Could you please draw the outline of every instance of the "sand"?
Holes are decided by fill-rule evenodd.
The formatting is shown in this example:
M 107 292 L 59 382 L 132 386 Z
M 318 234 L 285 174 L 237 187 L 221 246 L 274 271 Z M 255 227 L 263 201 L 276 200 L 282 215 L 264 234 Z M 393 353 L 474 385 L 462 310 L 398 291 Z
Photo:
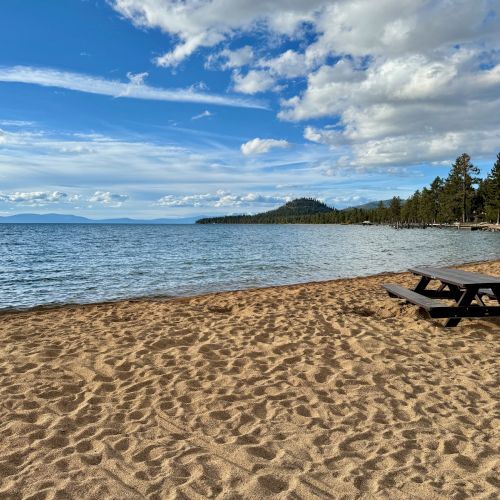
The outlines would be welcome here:
M 409 273 L 208 295 L 176 300 L 142 300 L 1 314 L 0 324 L 0 498 L 119 498 L 320 498 L 499 498 L 498 356 L 500 325 L 498 320 L 464 320 L 457 328 L 447 329 L 419 315 L 417 308 L 389 298 L 379 284 L 389 281 L 411 286 L 416 280 Z M 500 261 L 469 265 L 461 267 L 500 276 Z

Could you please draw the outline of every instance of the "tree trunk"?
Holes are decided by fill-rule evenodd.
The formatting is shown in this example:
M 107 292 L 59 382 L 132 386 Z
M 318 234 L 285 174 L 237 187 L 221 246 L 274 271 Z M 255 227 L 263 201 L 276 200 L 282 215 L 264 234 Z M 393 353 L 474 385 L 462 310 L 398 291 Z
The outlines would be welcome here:
M 462 222 L 465 223 L 466 221 L 466 187 L 465 176 L 464 174 L 463 189 L 463 198 L 462 217 Z

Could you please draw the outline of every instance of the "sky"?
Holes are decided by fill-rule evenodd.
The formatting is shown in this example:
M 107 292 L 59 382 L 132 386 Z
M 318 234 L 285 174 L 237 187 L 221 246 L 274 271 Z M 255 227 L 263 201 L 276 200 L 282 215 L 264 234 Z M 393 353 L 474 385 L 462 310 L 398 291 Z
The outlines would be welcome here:
M 300 196 L 314 197 L 338 208 L 399 196 L 405 198 L 437 176 L 446 176 L 454 159 L 465 151 L 486 176 L 500 150 L 500 0 L 216 0 L 2 0 L 0 7 L 0 215 L 19 213 L 66 213 L 98 218 L 127 217 L 147 218 L 263 212 Z

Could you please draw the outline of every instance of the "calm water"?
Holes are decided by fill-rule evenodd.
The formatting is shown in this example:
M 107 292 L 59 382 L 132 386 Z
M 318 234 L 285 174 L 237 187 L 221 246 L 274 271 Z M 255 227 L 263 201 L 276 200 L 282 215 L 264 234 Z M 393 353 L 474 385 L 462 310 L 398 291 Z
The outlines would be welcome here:
M 243 225 L 239 226 L 217 225 L 138 225 L 0 224 L 0 308 L 22 308 L 55 303 L 84 303 L 143 296 L 179 296 L 206 292 L 366 275 L 386 271 L 399 271 L 416 264 L 449 265 L 470 261 L 500 258 L 500 234 L 437 229 L 399 231 L 386 227 L 302 225 Z

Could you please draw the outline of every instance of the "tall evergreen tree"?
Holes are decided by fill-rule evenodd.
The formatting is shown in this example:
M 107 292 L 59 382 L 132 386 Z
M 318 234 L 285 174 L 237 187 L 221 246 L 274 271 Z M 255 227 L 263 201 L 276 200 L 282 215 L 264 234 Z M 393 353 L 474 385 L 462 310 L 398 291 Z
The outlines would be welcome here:
M 495 163 L 485 182 L 485 207 L 487 215 L 491 217 L 491 220 L 496 220 L 496 224 L 500 224 L 500 153 L 498 153 L 496 162 Z
M 430 201 L 432 208 L 432 218 L 431 222 L 435 223 L 439 221 L 439 217 L 441 201 L 442 194 L 443 188 L 443 181 L 438 175 L 433 181 L 430 186 Z
M 420 203 L 418 209 L 418 221 L 428 224 L 434 222 L 435 218 L 432 193 L 430 189 L 424 187 L 421 192 Z
M 395 196 L 391 200 L 389 208 L 389 211 L 391 222 L 396 222 L 400 221 L 401 217 L 401 200 L 400 198 Z
M 451 206 L 448 207 L 452 213 L 460 212 L 463 224 L 469 220 L 470 202 L 474 193 L 474 185 L 479 183 L 479 179 L 477 176 L 480 170 L 470 162 L 470 156 L 466 153 L 463 154 L 457 158 L 445 183 L 445 189 L 448 195 L 447 201 Z

